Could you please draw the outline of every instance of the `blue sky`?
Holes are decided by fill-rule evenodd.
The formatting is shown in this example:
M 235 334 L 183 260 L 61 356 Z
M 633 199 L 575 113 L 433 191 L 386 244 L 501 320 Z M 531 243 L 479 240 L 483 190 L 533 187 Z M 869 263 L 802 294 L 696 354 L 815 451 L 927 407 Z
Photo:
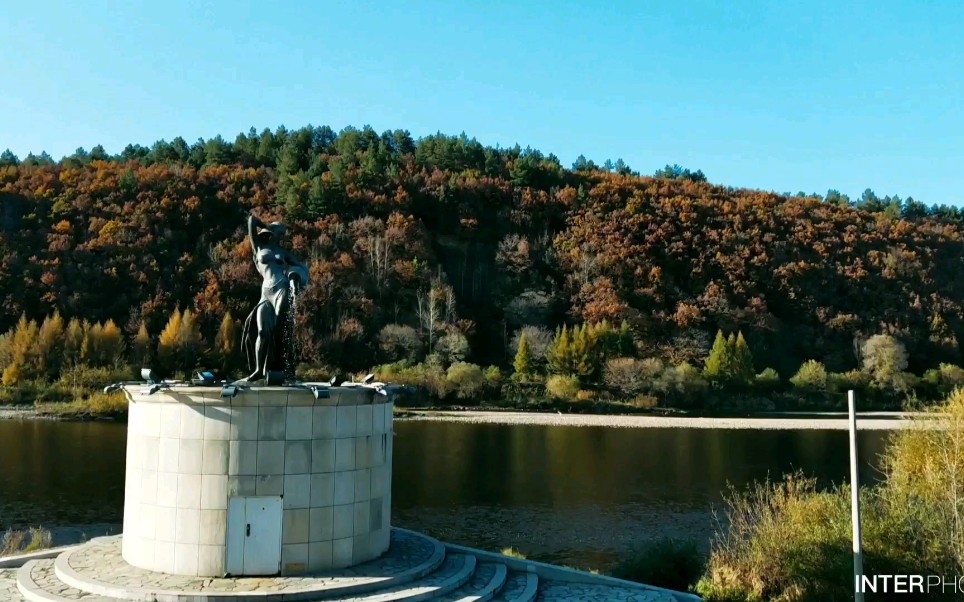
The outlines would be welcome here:
M 566 1 L 306 2 L 17 2 L 5 6 L 0 20 L 0 146 L 21 155 L 46 150 L 56 158 L 99 143 L 112 153 L 132 142 L 147 145 L 180 135 L 189 141 L 221 134 L 230 139 L 250 127 L 319 125 L 409 129 L 413 135 L 465 132 L 486 144 L 530 146 L 557 155 L 567 167 L 581 153 L 596 161 L 621 158 L 645 175 L 670 162 L 705 171 L 711 182 L 771 190 L 821 192 L 834 187 L 856 198 L 868 186 L 879 194 L 911 195 L 927 203 L 964 203 L 959 175 L 964 161 L 964 9 L 959 0 L 836 2 L 753 1 L 607 2 Z

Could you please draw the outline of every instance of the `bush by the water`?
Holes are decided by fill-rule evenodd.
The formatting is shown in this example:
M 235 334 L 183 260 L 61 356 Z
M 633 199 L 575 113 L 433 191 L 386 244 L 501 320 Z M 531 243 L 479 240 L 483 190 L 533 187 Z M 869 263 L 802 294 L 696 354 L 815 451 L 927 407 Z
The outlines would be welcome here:
M 708 602 L 764 601 L 827 602 L 853 600 L 850 506 L 850 490 L 843 486 L 819 491 L 815 481 L 796 474 L 776 483 L 761 484 L 745 492 L 730 493 L 725 524 L 713 545 L 705 574 L 695 589 Z M 897 433 L 885 456 L 886 478 L 881 485 L 861 489 L 862 524 L 865 574 L 916 574 L 955 575 L 964 572 L 964 469 L 964 391 L 956 390 L 935 414 L 917 420 L 914 427 Z M 937 592 L 931 597 L 902 595 L 894 599 L 904 600 L 948 599 Z

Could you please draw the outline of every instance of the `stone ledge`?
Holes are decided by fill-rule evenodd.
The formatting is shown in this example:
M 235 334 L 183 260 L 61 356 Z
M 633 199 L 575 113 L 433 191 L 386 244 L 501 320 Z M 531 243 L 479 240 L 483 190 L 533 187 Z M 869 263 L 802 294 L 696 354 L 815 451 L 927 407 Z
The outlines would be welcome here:
M 239 602 L 246 599 L 256 599 L 262 602 L 283 600 L 293 602 L 350 595 L 357 595 L 399 586 L 421 578 L 437 570 L 445 559 L 445 546 L 439 542 L 419 533 L 393 528 L 391 545 L 385 555 L 377 559 L 342 570 L 319 573 L 314 576 L 256 578 L 248 577 L 215 579 L 185 577 L 152 572 L 130 566 L 118 556 L 106 558 L 101 555 L 90 571 L 80 571 L 71 565 L 71 556 L 84 550 L 85 545 L 59 555 L 54 564 L 57 578 L 68 586 L 103 597 L 150 602 L 193 602 L 202 599 L 208 602 Z M 153 581 L 156 586 L 143 586 Z M 88 574 L 98 570 L 104 574 Z
M 11 568 L 19 568 L 31 560 L 46 559 L 54 558 L 63 552 L 70 550 L 83 544 L 73 544 L 75 545 L 62 546 L 54 548 L 49 548 L 33 552 L 9 556 L 0 557 L 0 569 Z
M 700 598 L 695 595 L 638 583 L 549 564 L 509 557 L 500 554 L 453 544 L 445 544 L 447 549 L 454 553 L 471 554 L 486 562 L 499 562 L 505 564 L 508 568 L 537 575 L 540 579 L 573 584 L 581 584 L 628 589 L 641 590 L 670 596 L 669 600 L 675 600 L 679 602 L 700 602 Z
M 238 407 L 273 406 L 284 407 L 357 405 L 381 405 L 393 402 L 393 395 L 380 393 L 371 388 L 360 386 L 337 386 L 331 387 L 323 386 L 321 390 L 327 390 L 328 396 L 316 399 L 311 390 L 295 386 L 285 387 L 257 386 L 245 389 L 239 389 L 234 397 L 221 397 L 221 387 L 214 387 L 177 384 L 160 390 L 151 395 L 147 393 L 148 385 L 130 385 L 122 388 L 129 401 L 137 403 L 176 403 L 209 406 Z

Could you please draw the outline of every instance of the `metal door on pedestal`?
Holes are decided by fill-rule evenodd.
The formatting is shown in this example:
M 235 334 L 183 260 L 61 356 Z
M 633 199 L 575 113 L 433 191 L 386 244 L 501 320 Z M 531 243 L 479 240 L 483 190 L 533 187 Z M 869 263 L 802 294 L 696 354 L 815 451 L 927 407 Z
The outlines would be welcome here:
M 230 575 L 275 575 L 280 574 L 282 526 L 282 497 L 262 497 L 233 497 L 228 500 L 226 544 L 226 572 Z

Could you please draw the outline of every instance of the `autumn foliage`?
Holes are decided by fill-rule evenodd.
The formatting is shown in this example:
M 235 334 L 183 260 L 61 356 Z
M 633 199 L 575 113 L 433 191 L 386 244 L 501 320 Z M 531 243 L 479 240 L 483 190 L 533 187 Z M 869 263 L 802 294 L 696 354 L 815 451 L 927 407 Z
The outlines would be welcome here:
M 564 169 L 555 157 L 530 149 L 493 149 L 463 137 L 432 136 L 416 141 L 403 131 L 308 129 L 242 134 L 232 143 L 219 138 L 188 145 L 180 138 L 148 148 L 131 146 L 115 158 L 94 150 L 53 162 L 37 156 L 21 162 L 6 153 L 0 161 L 0 332 L 37 327 L 53 314 L 90 335 L 95 327 L 122 331 L 123 353 L 179 365 L 204 361 L 210 366 L 237 367 L 234 319 L 245 316 L 258 297 L 260 285 L 242 227 L 248 212 L 289 222 L 291 249 L 310 266 L 311 283 L 298 303 L 298 346 L 303 362 L 359 370 L 389 358 L 420 360 L 430 354 L 446 366 L 462 361 L 510 366 L 516 351 L 508 342 L 521 327 L 567 328 L 569 355 L 549 357 L 549 363 L 571 362 L 564 374 L 601 378 L 606 359 L 589 355 L 576 333 L 600 323 L 627 324 L 640 349 L 701 364 L 711 350 L 699 343 L 718 331 L 742 333 L 758 365 L 739 368 L 741 381 L 768 367 L 792 375 L 805 360 L 816 360 L 834 373 L 860 368 L 862 342 L 874 335 L 891 335 L 906 348 L 911 370 L 919 374 L 942 363 L 960 364 L 959 342 L 964 334 L 964 245 L 957 217 L 915 210 L 857 208 L 841 203 L 718 186 L 669 171 L 652 178 L 594 168 Z M 51 371 L 28 357 L 16 370 Z M 68 348 L 72 334 L 69 324 L 62 328 Z M 478 374 L 463 370 L 475 387 Z

